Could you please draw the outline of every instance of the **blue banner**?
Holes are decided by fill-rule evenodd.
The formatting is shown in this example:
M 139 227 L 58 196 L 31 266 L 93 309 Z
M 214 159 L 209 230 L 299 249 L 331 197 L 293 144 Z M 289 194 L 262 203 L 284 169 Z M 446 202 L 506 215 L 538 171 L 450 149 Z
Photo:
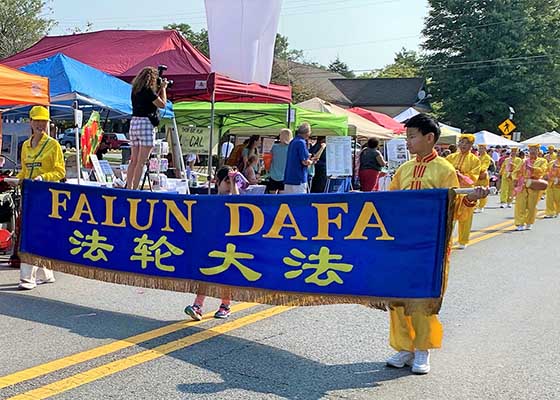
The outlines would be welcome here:
M 48 266 L 58 270 L 57 265 L 71 265 L 92 269 L 179 281 L 189 281 L 243 288 L 305 295 L 397 299 L 436 299 L 441 298 L 449 233 L 449 192 L 444 190 L 296 195 L 194 196 L 121 190 L 43 182 L 26 181 L 23 187 L 22 228 L 20 250 L 22 255 L 49 261 Z

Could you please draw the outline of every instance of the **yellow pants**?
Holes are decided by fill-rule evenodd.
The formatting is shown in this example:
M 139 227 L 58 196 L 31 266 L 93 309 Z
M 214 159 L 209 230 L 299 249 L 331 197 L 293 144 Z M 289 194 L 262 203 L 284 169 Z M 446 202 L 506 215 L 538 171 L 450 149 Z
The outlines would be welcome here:
M 478 200 L 478 204 L 477 204 L 476 208 L 480 209 L 484 209 L 486 206 L 488 202 L 488 197 L 485 197 L 485 198 Z M 489 178 L 485 178 L 487 179 L 481 179 L 477 181 L 476 186 L 488 187 L 490 183 Z
M 472 224 L 473 218 L 474 208 L 468 208 L 465 212 L 467 214 L 463 220 L 459 220 L 458 225 L 458 243 L 462 245 L 467 245 L 469 241 Z
M 524 188 L 521 192 L 517 194 L 516 199 L 515 210 L 514 214 L 515 218 L 515 225 L 519 226 L 527 224 L 533 225 L 536 219 L 537 207 L 542 192 L 526 188 Z
M 514 187 L 513 184 L 513 180 L 510 178 L 502 177 L 502 180 L 500 192 L 500 202 L 503 204 L 511 204 L 513 201 L 513 191 Z
M 443 336 L 443 326 L 436 315 L 426 315 L 422 313 L 413 313 L 409 316 L 404 315 L 404 307 L 398 307 L 390 311 L 390 345 L 397 351 L 405 351 L 426 350 L 440 348 Z
M 550 185 L 546 191 L 546 216 L 552 217 L 560 215 L 560 185 Z

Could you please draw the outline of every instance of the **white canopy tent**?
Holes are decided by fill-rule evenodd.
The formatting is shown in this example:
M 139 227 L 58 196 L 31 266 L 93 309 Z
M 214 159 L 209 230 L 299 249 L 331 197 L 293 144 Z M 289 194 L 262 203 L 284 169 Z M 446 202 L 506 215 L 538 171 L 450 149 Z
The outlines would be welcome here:
M 420 112 L 415 109 L 411 107 L 402 112 L 396 116 L 393 117 L 393 119 L 401 123 L 403 123 L 414 116 L 420 114 Z
M 553 132 L 548 132 L 534 137 L 520 143 L 524 145 L 535 144 L 539 144 L 542 146 L 551 146 L 560 147 L 560 133 L 555 131 L 551 131 Z
M 516 141 L 509 140 L 503 137 L 488 131 L 483 130 L 475 134 L 475 145 L 483 144 L 489 146 L 502 146 L 519 147 L 519 143 L 515 142 Z

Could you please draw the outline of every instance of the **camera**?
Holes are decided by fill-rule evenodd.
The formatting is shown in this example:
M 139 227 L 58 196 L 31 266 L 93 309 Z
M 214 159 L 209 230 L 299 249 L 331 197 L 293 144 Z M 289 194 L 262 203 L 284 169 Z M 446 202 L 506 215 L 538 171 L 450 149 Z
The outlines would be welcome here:
M 157 82 L 158 86 L 161 86 L 162 83 L 164 78 L 163 75 L 166 70 L 167 72 L 168 67 L 165 65 L 158 65 L 157 69 L 158 71 L 158 77 Z M 168 80 L 168 84 L 167 87 L 170 88 L 173 86 L 174 82 L 173 80 Z

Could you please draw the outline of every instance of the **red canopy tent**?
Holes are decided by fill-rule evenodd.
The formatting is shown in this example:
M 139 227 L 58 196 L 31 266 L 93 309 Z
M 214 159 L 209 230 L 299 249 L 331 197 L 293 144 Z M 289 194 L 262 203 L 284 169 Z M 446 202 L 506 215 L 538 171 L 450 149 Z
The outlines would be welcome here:
M 11 67 L 18 68 L 58 53 L 62 53 L 102 71 L 130 82 L 143 67 L 148 66 L 167 65 L 166 77 L 175 81 L 174 86 L 167 92 L 171 101 L 190 100 L 211 100 L 213 89 L 216 101 L 258 102 L 263 103 L 291 103 L 291 87 L 275 85 L 263 86 L 256 84 L 245 84 L 211 72 L 210 60 L 201 53 L 176 31 L 168 30 L 106 30 L 96 32 L 63 36 L 46 36 L 33 46 L 0 62 Z
M 358 107 L 348 109 L 348 111 L 352 112 L 366 119 L 393 131 L 396 134 L 401 134 L 406 132 L 406 129 L 404 125 L 398 122 L 389 116 L 384 114 L 372 111 Z

